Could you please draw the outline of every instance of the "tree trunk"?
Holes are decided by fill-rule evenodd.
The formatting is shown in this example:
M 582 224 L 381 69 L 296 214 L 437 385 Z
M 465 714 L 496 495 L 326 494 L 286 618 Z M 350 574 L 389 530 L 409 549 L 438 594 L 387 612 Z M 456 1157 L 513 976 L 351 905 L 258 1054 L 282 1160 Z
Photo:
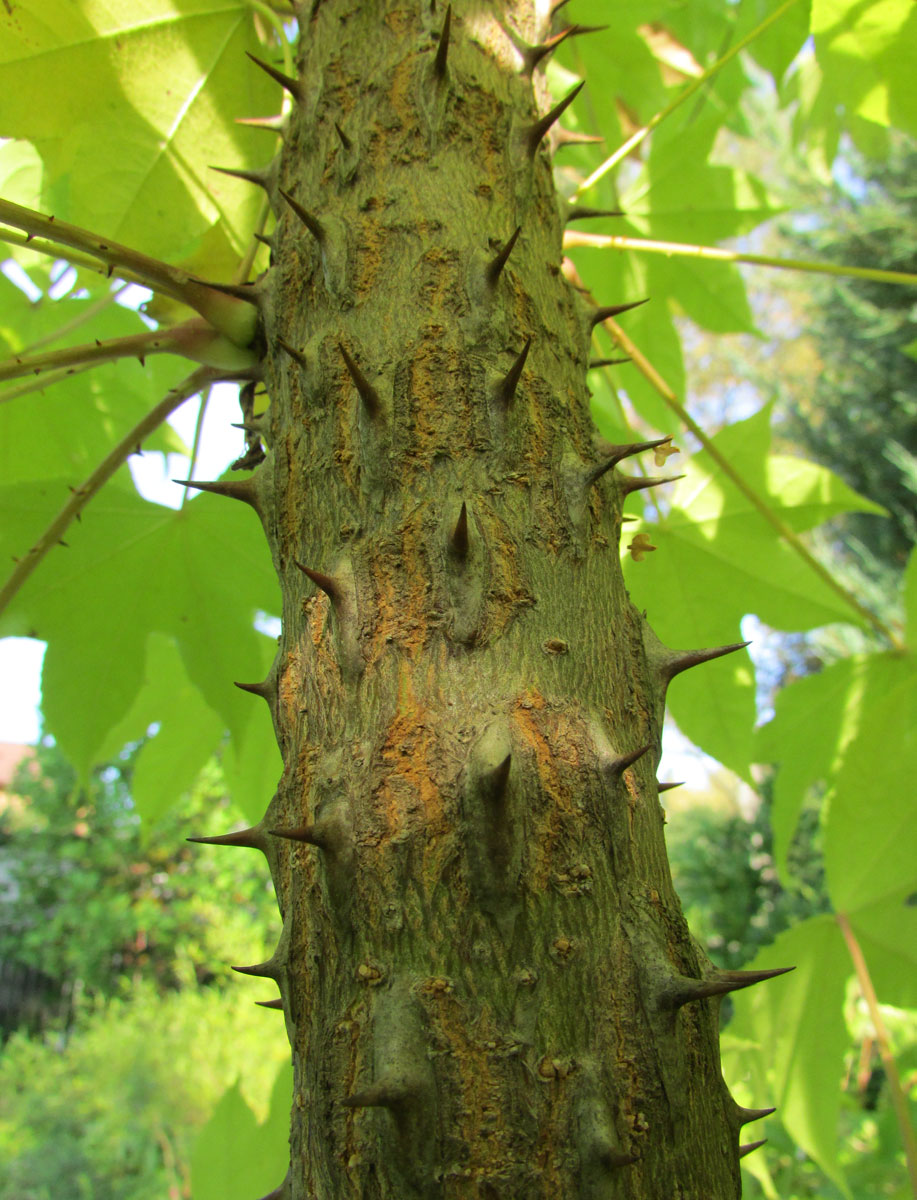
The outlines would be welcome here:
M 585 380 L 590 330 L 597 316 L 562 276 L 561 219 L 541 117 L 550 105 L 520 51 L 551 32 L 530 0 L 438 6 L 417 0 L 319 0 L 303 13 L 293 111 L 268 183 L 277 218 L 272 269 L 262 282 L 268 414 L 256 420 L 269 452 L 245 495 L 260 510 L 283 591 L 283 633 L 273 672 L 264 685 L 285 763 L 277 794 L 250 840 L 267 851 L 284 920 L 273 960 L 252 970 L 278 981 L 295 1067 L 291 1171 L 277 1196 L 305 1199 L 445 1197 L 723 1200 L 739 1195 L 739 1109 L 727 1093 L 717 1062 L 717 994 L 753 980 L 715 971 L 691 939 L 670 881 L 655 777 L 665 688 L 673 674 L 715 652 L 684 656 L 662 648 L 628 599 L 618 561 L 621 503 L 632 484 L 616 467 L 635 447 L 594 454 Z

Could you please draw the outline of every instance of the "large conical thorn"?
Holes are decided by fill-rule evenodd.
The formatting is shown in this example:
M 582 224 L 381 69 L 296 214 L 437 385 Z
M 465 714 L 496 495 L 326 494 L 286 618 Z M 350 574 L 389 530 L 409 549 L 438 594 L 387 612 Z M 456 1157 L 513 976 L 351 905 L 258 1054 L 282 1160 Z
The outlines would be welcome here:
M 647 489 L 675 482 L 683 478 L 684 474 L 668 477 L 651 477 L 618 475 L 617 479 L 623 496 L 627 496 L 633 492 Z
M 762 982 L 794 970 L 794 967 L 760 970 L 718 971 L 710 977 L 703 979 L 696 979 L 679 975 L 667 982 L 659 998 L 659 1007 L 667 1009 L 676 1009 L 691 1002 L 724 995 Z
M 307 366 L 307 362 L 305 354 L 283 338 L 277 337 L 276 342 L 277 346 L 293 359 L 304 371 Z
M 584 85 L 582 81 L 562 100 L 557 104 L 543 117 L 528 128 L 525 134 L 525 142 L 529 157 L 534 158 L 542 140 L 554 124 L 577 96 Z
M 210 169 L 222 174 L 248 182 L 261 188 L 266 192 L 270 192 L 271 182 L 270 172 L 263 170 L 249 170 L 226 168 L 211 165 Z
M 743 649 L 749 645 L 749 640 L 723 646 L 685 652 L 672 652 L 670 657 L 663 659 L 660 665 L 660 669 L 663 680 L 667 683 L 677 675 L 684 671 Z
M 490 287 L 495 287 L 514 247 L 521 231 L 521 226 L 517 226 L 515 230 L 501 250 L 488 265 L 486 272 L 486 279 Z
M 776 1112 L 776 1107 L 757 1109 L 748 1109 L 740 1106 L 738 1110 L 740 1125 L 744 1125 L 764 1118 Z
M 457 521 L 449 540 L 449 548 L 454 557 L 463 561 L 468 557 L 470 547 L 467 510 L 466 504 L 463 500 Z
M 570 223 L 577 220 L 592 219 L 608 217 L 620 217 L 625 215 L 624 211 L 619 209 L 611 210 L 605 210 L 580 206 L 576 206 L 567 210 L 564 218 L 566 223 Z
M 343 604 L 344 596 L 343 590 L 337 580 L 330 576 L 307 567 L 297 561 L 295 565 L 322 591 L 328 596 L 333 606 L 337 608 Z
M 757 1149 L 764 1145 L 767 1139 L 761 1139 L 759 1141 L 739 1146 L 738 1157 L 742 1158 L 750 1154 Z
M 530 75 L 541 61 L 567 38 L 606 30 L 609 26 L 590 26 L 575 24 L 568 27 L 540 44 L 526 47 L 521 51 L 524 64 L 522 74 Z
M 648 302 L 649 297 L 639 301 L 609 306 L 598 307 L 589 314 L 589 318 L 590 328 L 594 328 L 598 324 L 608 319 L 622 314 L 638 307 Z
M 260 129 L 269 131 L 275 134 L 283 135 L 286 123 L 286 119 L 282 113 L 274 116 L 246 118 L 235 118 L 235 123 L 255 129 Z
M 384 1107 L 397 1111 L 419 1098 L 419 1091 L 401 1076 L 394 1073 L 390 1076 L 384 1075 L 366 1088 L 344 1098 L 342 1102 L 346 1107 Z
M 513 399 L 531 346 L 532 338 L 528 337 L 514 364 L 498 386 L 497 395 L 504 405 L 508 406 Z
M 352 380 L 365 406 L 369 418 L 375 418 L 379 416 L 382 406 L 380 396 L 366 378 L 343 344 L 339 341 L 338 346 Z
M 450 36 L 452 7 L 450 3 L 446 9 L 444 21 L 438 44 L 433 66 L 433 73 L 438 81 L 444 80 L 446 75 Z
M 619 778 L 627 768 L 631 766 L 652 749 L 652 744 L 646 744 L 626 754 L 617 757 L 605 763 L 604 768 L 606 774 L 615 778 Z
M 209 837 L 186 837 L 187 842 L 215 845 L 254 848 L 264 852 L 266 848 L 266 840 L 260 826 L 255 826 L 244 829 L 234 833 Z
M 628 356 L 622 356 L 624 357 L 593 359 L 588 362 L 588 369 L 597 369 L 609 366 L 625 364 L 633 360 Z
M 301 102 L 303 98 L 303 90 L 299 81 L 284 74 L 274 67 L 246 51 L 247 57 L 297 100 Z
M 263 681 L 252 683 L 247 683 L 235 681 L 234 686 L 247 693 L 258 696 L 265 700 L 269 705 L 273 704 L 276 697 L 276 687 L 270 678 Z
M 325 829 L 319 823 L 293 827 L 280 827 L 267 830 L 272 836 L 317 846 L 324 849 L 328 848 L 331 842 L 331 835 L 329 830 Z
M 307 210 L 289 193 L 282 189 L 278 189 L 280 194 L 303 224 L 319 243 L 323 243 L 326 237 L 324 228 L 317 218 Z
M 676 782 L 657 783 L 657 793 L 661 793 L 678 788 L 684 785 L 684 781 L 680 781 Z
M 249 505 L 261 516 L 261 506 L 253 476 L 239 480 L 199 481 L 174 479 L 173 482 L 188 487 L 241 501 Z
M 240 966 L 232 966 L 231 969 L 238 973 L 254 977 L 273 979 L 279 986 L 281 975 L 280 967 L 273 958 L 262 963 L 244 967 Z
M 284 1006 L 282 998 L 278 998 L 270 1001 L 256 1001 L 255 1004 L 264 1008 L 282 1011 Z
M 673 435 L 669 435 L 662 438 L 639 443 L 613 445 L 609 446 L 607 452 L 600 461 L 589 468 L 586 478 L 586 483 L 590 486 L 609 470 L 625 459 L 635 456 L 649 449 L 654 449 L 671 441 Z

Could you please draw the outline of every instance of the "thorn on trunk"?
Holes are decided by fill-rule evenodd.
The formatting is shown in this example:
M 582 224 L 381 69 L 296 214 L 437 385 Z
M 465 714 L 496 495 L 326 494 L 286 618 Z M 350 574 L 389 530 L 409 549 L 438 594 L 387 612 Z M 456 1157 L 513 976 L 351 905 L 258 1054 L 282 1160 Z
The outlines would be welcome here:
M 307 366 L 307 362 L 305 354 L 301 351 L 297 349 L 283 338 L 277 337 L 276 340 L 277 345 L 296 362 L 304 371 Z
M 635 763 L 653 748 L 652 744 L 646 744 L 629 753 L 619 756 L 608 762 L 605 767 L 605 773 L 615 778 L 619 778 L 625 770 Z
M 451 14 L 452 9 L 450 3 L 447 7 L 433 65 L 434 76 L 441 82 L 446 76 L 449 45 L 450 40 Z
M 255 1004 L 262 1007 L 269 1009 L 283 1010 L 283 1001 L 281 997 L 270 1001 L 256 1001 Z
M 185 838 L 188 842 L 204 844 L 254 848 L 264 851 L 266 845 L 264 837 L 259 826 L 247 828 L 234 833 L 207 837 L 191 837 Z
M 254 481 L 254 476 L 240 480 L 198 481 L 174 479 L 173 482 L 188 487 L 241 501 L 252 507 L 260 514 L 260 503 Z
M 749 640 L 738 643 L 730 644 L 723 646 L 679 653 L 675 652 L 670 658 L 663 660 L 661 668 L 662 677 L 666 683 L 682 672 L 689 669 L 743 649 L 749 645 Z
M 327 834 L 323 832 L 314 824 L 297 827 L 280 827 L 267 830 L 270 835 L 287 840 L 295 841 L 317 846 L 321 848 L 326 848 L 329 840 Z
M 303 90 L 299 81 L 284 74 L 274 67 L 246 51 L 247 57 L 281 86 L 298 101 L 303 101 Z
M 606 358 L 590 360 L 588 364 L 588 369 L 596 369 L 608 366 L 625 364 L 633 360 L 628 356 L 616 358 Z
M 307 567 L 297 561 L 295 565 L 321 590 L 327 594 L 332 603 L 336 607 L 343 602 L 343 590 L 337 581 L 332 577 Z
M 309 212 L 289 193 L 282 189 L 278 189 L 280 194 L 303 224 L 321 245 L 324 242 L 326 235 L 323 227 L 316 217 Z
M 552 126 L 577 96 L 584 85 L 582 81 L 562 100 L 557 104 L 542 118 L 529 127 L 525 136 L 527 150 L 530 158 L 534 158 L 541 142 Z
M 645 300 L 616 305 L 600 307 L 593 310 L 590 314 L 590 328 L 594 328 L 598 324 L 608 319 L 622 314 L 638 307 L 648 302 L 648 296 Z
M 552 132 L 552 143 L 555 151 L 566 145 L 595 144 L 604 142 L 604 138 L 599 135 L 589 135 L 585 133 L 569 130 L 558 125 Z
M 463 500 L 458 519 L 450 537 L 449 545 L 452 553 L 455 557 L 461 560 L 467 559 L 470 545 L 466 503 Z
M 269 177 L 267 172 L 262 171 L 225 168 L 211 165 L 210 169 L 222 174 L 248 182 L 263 189 L 263 190 L 268 191 L 270 187 Z
M 581 206 L 575 206 L 567 211 L 564 219 L 567 224 L 577 220 L 594 219 L 608 217 L 621 217 L 626 214 L 621 209 L 605 210 Z
M 772 1107 L 759 1109 L 751 1109 L 739 1107 L 738 1111 L 741 1125 L 744 1125 L 762 1119 L 776 1112 L 776 1108 Z
M 677 788 L 684 785 L 684 781 L 675 782 L 657 783 L 657 792 L 660 793 Z
M 677 1009 L 688 1003 L 731 993 L 784 974 L 795 969 L 794 967 L 767 970 L 718 971 L 709 978 L 701 979 L 679 976 L 670 981 L 660 997 L 660 1006 L 669 1009 Z
M 343 148 L 348 151 L 352 149 L 352 141 L 343 130 L 339 124 L 335 122 L 335 128 Z
M 270 704 L 273 702 L 275 695 L 275 690 L 272 684 L 269 680 L 256 683 L 252 683 L 234 682 L 234 686 L 246 692 L 260 697 L 265 700 Z
M 757 1149 L 764 1145 L 767 1139 L 761 1139 L 761 1140 L 748 1144 L 740 1145 L 738 1153 L 739 1158 L 742 1158 L 750 1154 Z
M 674 482 L 685 477 L 684 474 L 668 477 L 640 477 L 621 475 L 617 476 L 623 496 L 627 496 L 634 492 Z
M 488 265 L 486 272 L 487 283 L 491 287 L 495 287 L 514 247 L 521 231 L 521 226 L 517 226 L 515 230 L 498 254 Z
M 341 342 L 337 343 L 352 380 L 364 404 L 370 418 L 376 418 L 381 412 L 381 400 L 378 393 L 369 382 Z
M 508 406 L 513 399 L 531 346 L 532 338 L 527 338 L 522 350 L 517 357 L 512 367 L 498 386 L 497 393 L 504 405 Z
M 346 1107 L 384 1107 L 392 1109 L 399 1109 L 415 1097 L 415 1091 L 401 1076 L 388 1079 L 384 1076 L 373 1084 L 345 1098 L 342 1102 Z
M 279 982 L 280 974 L 280 970 L 273 958 L 262 963 L 244 967 L 238 966 L 232 966 L 231 969 L 238 973 L 250 976 L 257 977 L 270 978 Z
M 599 462 L 589 468 L 587 476 L 587 484 L 591 486 L 610 469 L 626 459 L 662 445 L 671 441 L 671 435 L 662 438 L 644 442 L 609 446 L 606 453 Z

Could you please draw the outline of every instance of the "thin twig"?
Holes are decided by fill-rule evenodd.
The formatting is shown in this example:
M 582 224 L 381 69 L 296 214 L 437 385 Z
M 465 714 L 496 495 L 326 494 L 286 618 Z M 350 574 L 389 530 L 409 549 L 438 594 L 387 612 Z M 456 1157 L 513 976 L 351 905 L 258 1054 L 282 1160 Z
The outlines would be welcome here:
M 21 349 L 21 355 L 31 354 L 69 335 L 90 321 L 100 312 L 111 306 L 122 292 L 126 290 L 128 284 L 124 283 L 119 286 L 107 292 L 92 303 L 88 304 L 82 312 L 71 320 L 52 330 L 47 334 L 37 339 Z
M 835 917 L 844 937 L 855 968 L 860 988 L 867 1005 L 875 1033 L 880 1055 L 884 1066 L 904 1148 L 910 1182 L 913 1196 L 917 1200 L 917 1140 L 910 1120 L 907 1097 L 903 1088 L 866 961 L 846 914 L 838 912 Z
M 4 610 L 50 549 L 58 543 L 71 523 L 81 512 L 92 498 L 145 439 L 161 425 L 175 409 L 200 390 L 222 379 L 230 378 L 222 371 L 209 367 L 200 367 L 179 385 L 169 391 L 163 400 L 129 431 L 79 487 L 73 489 L 70 498 L 28 553 L 21 558 L 0 592 L 0 613 Z
M 788 259 L 735 251 L 723 248 L 661 241 L 623 236 L 595 235 L 572 230 L 564 232 L 563 241 L 564 249 L 580 246 L 642 252 L 732 263 L 737 263 L 863 279 L 886 283 L 917 287 L 917 274 L 798 259 Z

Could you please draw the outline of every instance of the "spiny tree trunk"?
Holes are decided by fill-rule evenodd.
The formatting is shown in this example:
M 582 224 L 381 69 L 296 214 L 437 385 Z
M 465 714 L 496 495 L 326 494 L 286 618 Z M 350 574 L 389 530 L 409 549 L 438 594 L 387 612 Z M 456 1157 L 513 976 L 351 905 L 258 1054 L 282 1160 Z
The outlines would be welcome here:
M 260 510 L 283 592 L 283 633 L 274 669 L 264 685 L 285 762 L 276 797 L 248 840 L 268 853 L 284 924 L 272 961 L 248 970 L 277 980 L 295 1065 L 291 1171 L 276 1196 L 310 1198 L 515 1197 L 717 1200 L 738 1196 L 740 1124 L 752 1117 L 731 1100 L 718 1069 L 717 996 L 755 979 L 714 971 L 690 937 L 669 877 L 655 775 L 666 684 L 677 671 L 722 651 L 685 655 L 664 649 L 628 600 L 617 558 L 623 496 L 636 484 L 615 466 L 641 447 L 594 453 L 585 379 L 590 329 L 599 318 L 561 274 L 561 224 L 548 153 L 546 98 L 519 47 L 541 42 L 551 31 L 530 0 L 438 6 L 416 0 L 327 0 L 302 13 L 294 102 L 282 150 L 266 179 L 277 216 L 272 269 L 262 282 L 268 414 L 257 420 L 269 457 L 240 493 Z

